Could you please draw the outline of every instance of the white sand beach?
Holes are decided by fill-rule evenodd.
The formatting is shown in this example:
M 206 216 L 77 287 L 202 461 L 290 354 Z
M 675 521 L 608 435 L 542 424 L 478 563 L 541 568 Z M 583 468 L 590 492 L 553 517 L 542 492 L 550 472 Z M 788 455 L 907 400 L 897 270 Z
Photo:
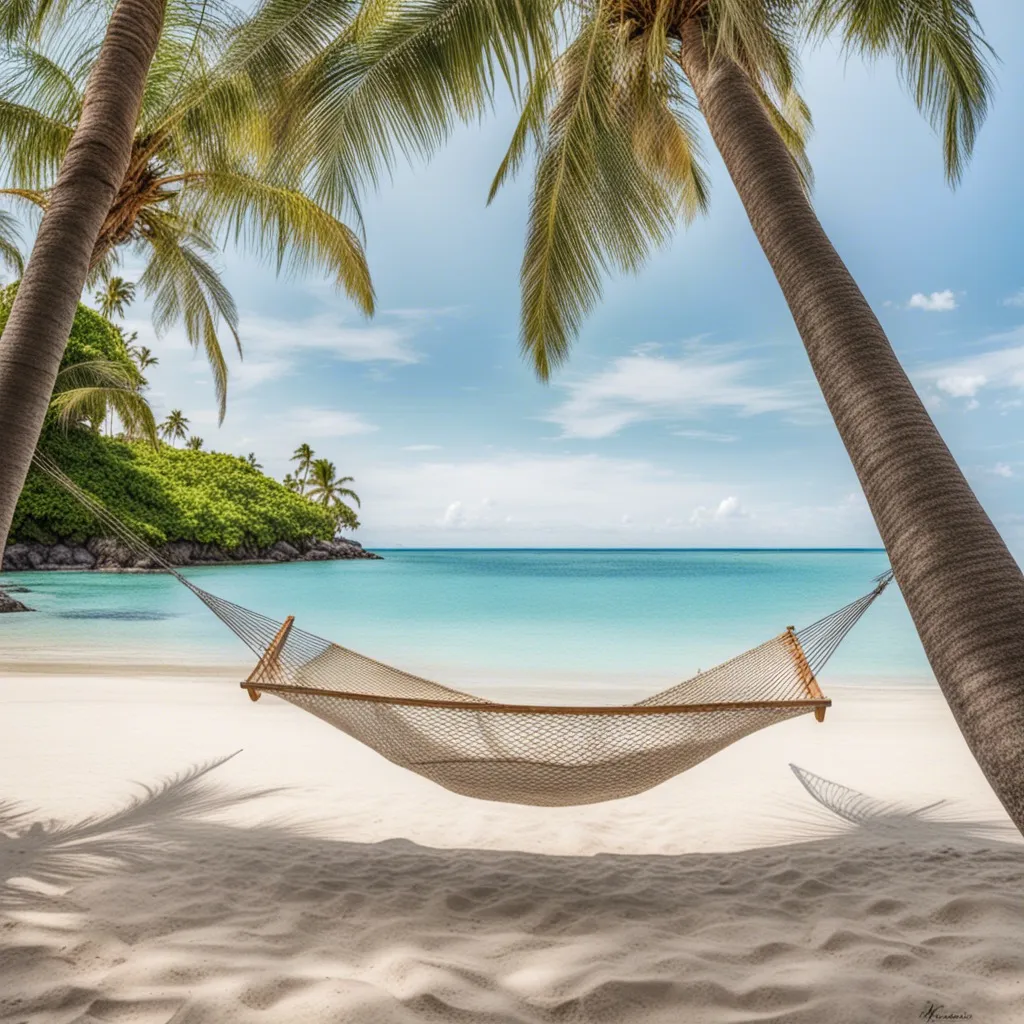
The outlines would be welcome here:
M 831 688 L 835 705 L 820 726 L 809 715 L 751 736 L 686 774 L 640 797 L 581 808 L 543 810 L 462 799 L 392 765 L 321 722 L 270 697 L 252 705 L 229 670 L 218 676 L 50 671 L 38 665 L 0 677 L 5 743 L 0 752 L 0 1018 L 5 1022 L 188 1022 L 566 1022 L 850 1024 L 952 1019 L 998 1024 L 1024 1021 L 1024 847 L 969 755 L 938 692 L 927 688 Z

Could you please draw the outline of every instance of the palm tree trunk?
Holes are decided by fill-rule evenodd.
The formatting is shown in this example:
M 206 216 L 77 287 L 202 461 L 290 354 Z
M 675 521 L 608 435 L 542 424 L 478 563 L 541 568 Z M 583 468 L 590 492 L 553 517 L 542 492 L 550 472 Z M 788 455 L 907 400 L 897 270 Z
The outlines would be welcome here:
M 791 159 L 740 67 L 722 56 L 709 62 L 699 23 L 685 25 L 680 60 L 757 236 L 786 298 L 826 401 L 856 471 L 934 673 L 973 754 L 1015 824 L 1024 833 L 1024 577 L 942 439 L 896 357 L 882 327 L 823 230 L 805 193 Z
M 0 344 L 0 541 L 0 560 L 19 497 L 41 429 L 100 229 L 125 176 L 146 79 L 162 28 L 165 0 L 118 0 L 86 89 L 81 116 L 63 162 Z

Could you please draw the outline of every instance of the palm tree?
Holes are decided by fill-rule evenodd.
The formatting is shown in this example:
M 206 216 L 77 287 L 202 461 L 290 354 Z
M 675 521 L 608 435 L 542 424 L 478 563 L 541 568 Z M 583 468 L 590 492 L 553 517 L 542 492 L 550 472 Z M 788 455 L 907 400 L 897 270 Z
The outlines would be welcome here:
M 110 319 L 114 317 L 123 318 L 126 307 L 134 300 L 136 287 L 134 282 L 130 282 L 118 276 L 111 276 L 106 278 L 103 287 L 97 290 L 94 297 L 100 312 L 105 318 Z
M 359 524 L 354 512 L 342 499 L 349 498 L 361 507 L 361 503 L 357 494 L 344 485 L 353 481 L 351 476 L 336 477 L 336 467 L 330 460 L 322 458 L 313 461 L 310 470 L 310 478 L 311 486 L 307 495 L 310 500 L 331 510 L 334 514 L 338 525 L 356 529 Z
M 149 348 L 145 346 L 140 346 L 137 348 L 133 347 L 129 349 L 130 354 L 141 371 L 145 370 L 152 366 L 158 365 L 159 361 L 158 357 L 154 356 Z
M 244 461 L 251 468 L 257 471 L 261 471 L 263 467 L 257 460 L 254 453 L 250 452 Z
M 66 429 L 85 422 L 95 431 L 108 415 L 116 415 L 121 422 L 127 438 L 144 437 L 153 444 L 157 444 L 157 428 L 151 407 L 139 387 L 140 375 L 131 365 L 109 360 L 90 360 L 71 364 L 58 372 L 50 407 L 57 417 L 57 422 Z
M 162 438 L 170 441 L 173 446 L 177 440 L 185 440 L 188 435 L 189 420 L 185 417 L 179 408 L 171 411 L 164 421 L 159 426 L 159 431 Z
M 65 0 L 26 0 L 0 9 L 0 34 L 7 40 L 44 40 L 8 48 L 0 75 L 0 159 L 12 198 L 42 207 L 43 217 L 16 302 L 0 339 L 0 437 L 4 437 L 5 457 L 0 463 L 0 556 L 42 426 L 77 302 L 87 281 L 108 274 L 122 248 L 133 245 L 150 255 L 139 285 L 153 300 L 153 317 L 158 330 L 181 320 L 192 344 L 203 349 L 212 367 L 223 416 L 227 370 L 219 339 L 222 322 L 238 345 L 236 306 L 209 261 L 218 232 L 283 266 L 327 270 L 366 313 L 373 310 L 373 293 L 360 240 L 339 218 L 357 210 L 355 188 L 306 191 L 304 171 L 295 162 L 269 161 L 275 129 L 268 109 L 301 62 L 310 59 L 326 41 L 350 31 L 356 7 L 348 0 L 265 0 L 248 20 L 218 3 L 193 4 L 187 0 L 115 0 L 101 45 L 92 32 L 76 34 L 74 25 L 47 48 L 46 19 L 105 5 L 75 5 Z M 378 104 L 351 122 L 367 148 L 388 134 L 389 111 Z M 0 239 L 0 254 L 9 253 L 9 232 Z
M 193 434 L 188 439 L 185 446 L 187 450 L 198 451 L 203 449 L 204 442 L 202 438 Z
M 305 489 L 314 460 L 315 453 L 308 443 L 303 443 L 296 448 L 290 460 L 297 463 L 296 474 L 299 493 L 305 493 Z
M 5 456 L 0 463 L 0 556 L 48 408 L 79 299 L 87 277 L 97 238 L 130 160 L 133 134 L 148 72 L 163 26 L 164 0 L 117 0 L 105 35 L 83 91 L 81 112 L 69 137 L 65 133 L 60 150 L 60 169 L 47 197 L 47 207 L 0 343 L 0 437 L 4 438 Z M 22 27 L 9 11 L 1 30 L 10 33 Z M 11 6 L 31 14 L 29 3 Z M 53 139 L 41 124 L 39 137 Z
M 970 0 L 658 0 L 650 3 L 587 0 L 562 7 L 572 29 L 561 52 L 537 63 L 528 84 L 521 118 L 493 189 L 520 166 L 531 139 L 538 153 L 522 272 L 522 346 L 541 380 L 566 359 L 582 321 L 599 297 L 604 268 L 636 269 L 678 223 L 704 210 L 708 191 L 695 136 L 695 114 L 703 117 L 787 300 L 819 384 L 852 460 L 933 670 L 969 746 L 1015 823 L 1024 831 L 1024 577 L 954 461 L 899 363 L 877 319 L 817 220 L 808 193 L 810 175 L 803 147 L 810 114 L 795 90 L 796 40 L 837 34 L 848 53 L 895 60 L 920 107 L 942 136 L 947 178 L 955 184 L 962 174 L 991 93 L 986 49 Z
M 290 491 L 297 494 L 300 490 L 301 485 L 299 480 L 290 473 L 286 473 L 281 483 Z

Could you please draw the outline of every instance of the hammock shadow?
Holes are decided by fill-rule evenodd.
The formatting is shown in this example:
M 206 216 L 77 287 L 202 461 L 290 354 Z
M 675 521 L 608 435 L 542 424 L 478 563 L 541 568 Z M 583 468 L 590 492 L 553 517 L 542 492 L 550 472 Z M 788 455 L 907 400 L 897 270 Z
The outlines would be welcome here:
M 887 972 L 889 988 L 877 996 L 864 992 L 857 1019 L 915 1019 L 923 994 L 979 1012 L 990 1004 L 993 972 L 1024 972 L 1024 957 L 993 952 L 999 943 L 1020 946 L 1024 916 L 1024 849 L 1000 824 L 935 817 L 939 807 L 904 810 L 794 767 L 796 777 L 839 833 L 740 852 L 714 854 L 555 856 L 491 850 L 426 848 L 405 840 L 361 843 L 322 838 L 307 827 L 282 821 L 243 826 L 207 817 L 270 792 L 224 793 L 209 776 L 223 758 L 150 787 L 118 812 L 69 824 L 36 821 L 12 803 L 0 805 L 0 963 L 5 963 L 5 996 L 18 998 L 19 1021 L 61 1010 L 62 1019 L 107 1019 L 111 1001 L 143 988 L 164 993 L 152 1019 L 166 1021 L 187 1006 L 189 1021 L 212 1021 L 278 1007 L 276 1020 L 310 1019 L 313 1006 L 331 1006 L 335 1019 L 474 1022 L 675 1021 L 672 1013 L 689 1006 L 694 1020 L 816 1021 L 850 1019 L 847 1002 L 870 967 Z M 28 965 L 43 957 L 53 978 L 44 992 Z M 151 1020 L 137 1007 L 132 1020 Z

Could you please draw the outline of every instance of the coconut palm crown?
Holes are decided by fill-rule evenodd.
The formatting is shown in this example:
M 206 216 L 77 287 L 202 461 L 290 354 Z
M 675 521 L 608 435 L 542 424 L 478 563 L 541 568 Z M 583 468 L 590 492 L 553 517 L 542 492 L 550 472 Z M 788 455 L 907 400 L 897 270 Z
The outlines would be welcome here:
M 797 92 L 797 47 L 803 42 L 837 35 L 848 54 L 894 58 L 917 104 L 942 137 L 946 173 L 951 182 L 959 181 L 986 109 L 990 87 L 986 54 L 970 0 L 588 0 L 562 6 L 570 30 L 564 47 L 536 69 L 524 99 L 521 118 L 492 186 L 491 197 L 521 167 L 532 142 L 537 157 L 522 272 L 521 345 L 542 380 L 566 358 L 584 319 L 601 294 L 602 279 L 609 270 L 637 271 L 652 249 L 666 242 L 678 225 L 707 210 L 709 195 L 701 154 L 700 109 L 683 39 L 698 40 L 707 61 L 727 60 L 739 67 L 788 150 L 806 188 L 812 181 L 804 146 L 811 126 L 811 113 Z

